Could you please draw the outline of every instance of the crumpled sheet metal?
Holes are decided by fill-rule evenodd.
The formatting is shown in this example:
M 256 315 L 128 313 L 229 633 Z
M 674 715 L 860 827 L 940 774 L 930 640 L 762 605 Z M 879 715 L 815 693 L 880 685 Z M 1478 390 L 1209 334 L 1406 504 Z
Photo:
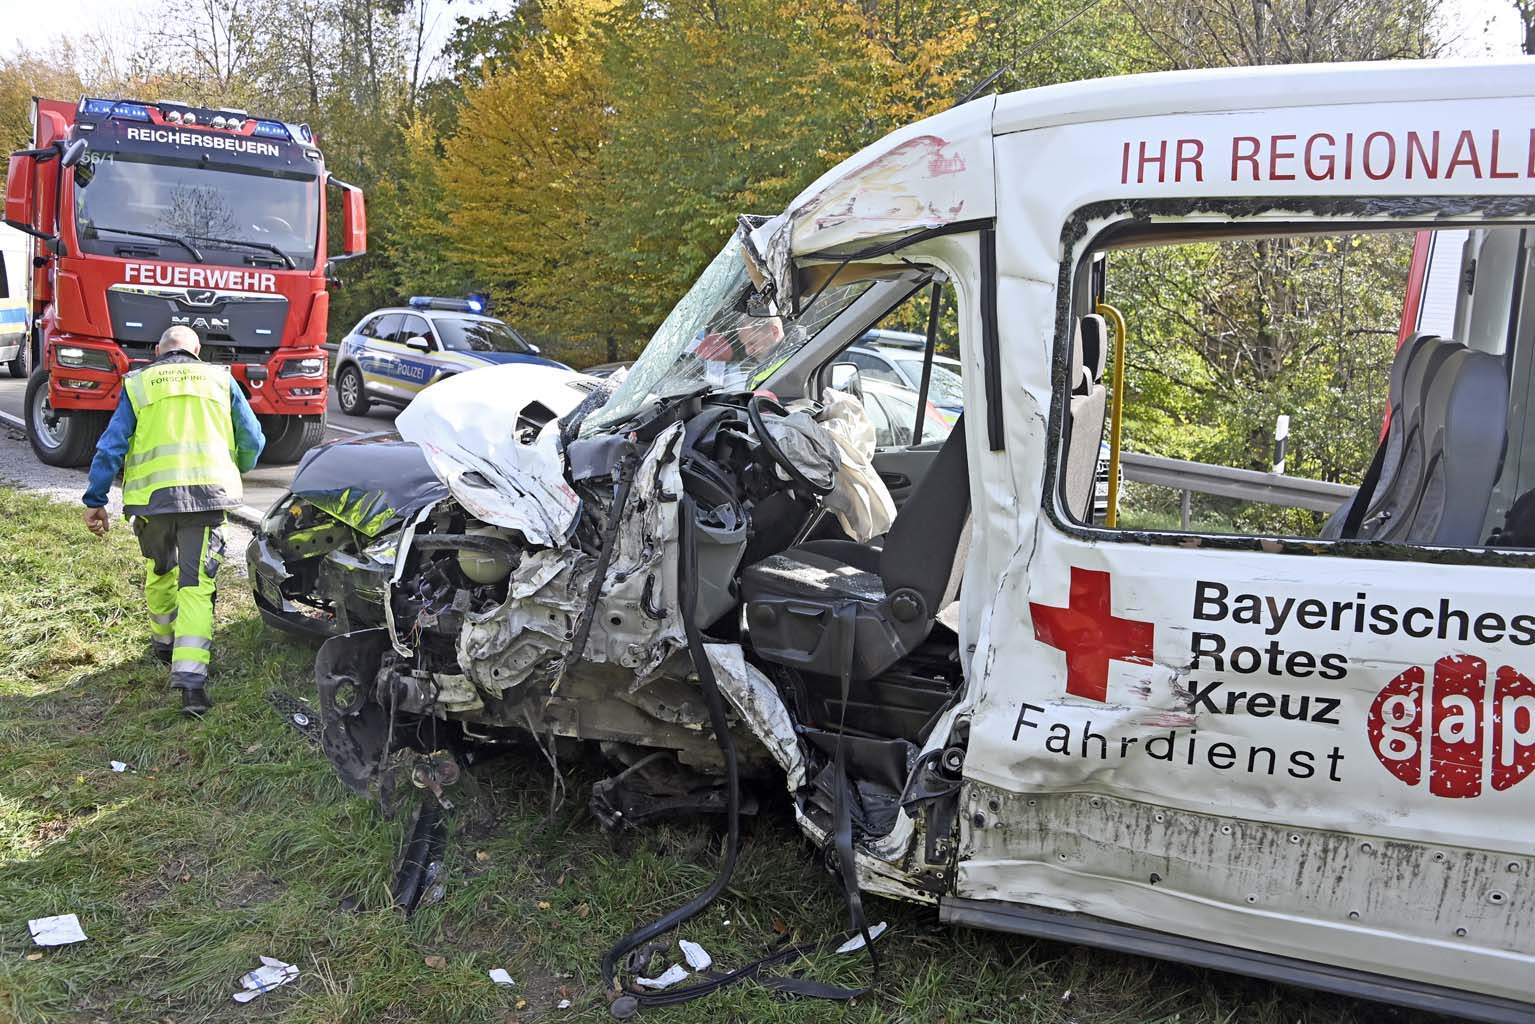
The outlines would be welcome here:
M 743 647 L 733 643 L 706 643 L 703 648 L 714 672 L 721 693 L 785 772 L 788 791 L 793 796 L 805 783 L 806 766 L 792 718 L 774 686 L 757 668 L 746 661 Z
M 996 216 L 991 119 L 995 98 L 986 97 L 901 128 L 830 169 L 801 193 L 785 210 L 750 232 L 752 244 L 767 265 L 764 269 L 781 296 L 793 295 L 793 261 L 813 253 L 853 251 L 952 223 Z
M 531 544 L 550 547 L 564 542 L 574 526 L 581 500 L 566 480 L 556 421 L 550 421 L 531 444 L 521 444 L 515 425 L 520 412 L 536 401 L 559 416 L 573 409 L 587 394 L 569 385 L 584 376 L 561 368 L 526 364 L 506 364 L 459 374 L 426 388 L 394 421 L 403 438 L 419 445 L 435 473 L 469 514 L 487 523 L 520 531 Z
M 876 445 L 876 430 L 862 403 L 852 394 L 827 387 L 822 394 L 822 410 L 817 419 L 825 434 L 829 436 L 838 450 L 838 466 L 833 490 L 824 500 L 823 505 L 834 514 L 848 536 L 862 544 L 887 533 L 895 517 L 896 510 L 888 489 L 872 463 Z
M 678 513 L 682 486 L 677 450 L 683 431 L 679 422 L 661 433 L 641 460 L 616 540 L 616 548 L 596 607 L 583 659 L 622 666 L 635 674 L 636 686 L 644 684 L 666 658 L 685 643 L 677 596 Z M 500 606 L 469 616 L 459 638 L 459 659 L 470 679 L 495 694 L 525 682 L 541 667 L 551 669 L 563 662 L 585 605 L 597 559 L 565 545 L 529 552 L 511 576 L 508 599 Z

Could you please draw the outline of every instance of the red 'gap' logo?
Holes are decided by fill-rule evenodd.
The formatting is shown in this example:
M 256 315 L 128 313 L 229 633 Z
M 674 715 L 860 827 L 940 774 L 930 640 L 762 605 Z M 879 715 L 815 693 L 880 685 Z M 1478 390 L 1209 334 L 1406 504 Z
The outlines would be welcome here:
M 1392 679 L 1375 697 L 1368 719 L 1368 736 L 1377 758 L 1389 772 L 1410 787 L 1421 785 L 1426 762 L 1430 794 L 1448 798 L 1470 798 L 1482 794 L 1484 766 L 1490 756 L 1489 784 L 1494 791 L 1507 790 L 1535 771 L 1535 681 L 1506 665 L 1496 670 L 1489 708 L 1487 700 L 1487 662 L 1472 655 L 1441 657 L 1434 665 L 1431 686 L 1422 667 L 1412 666 Z

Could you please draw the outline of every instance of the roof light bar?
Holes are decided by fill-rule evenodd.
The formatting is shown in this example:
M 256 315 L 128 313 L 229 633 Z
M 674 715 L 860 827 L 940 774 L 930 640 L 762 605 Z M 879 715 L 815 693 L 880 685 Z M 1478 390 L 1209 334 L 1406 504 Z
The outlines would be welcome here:
M 411 308 L 477 313 L 481 312 L 484 307 L 483 302 L 476 298 L 455 298 L 420 296 L 414 296 L 409 299 L 408 304 Z

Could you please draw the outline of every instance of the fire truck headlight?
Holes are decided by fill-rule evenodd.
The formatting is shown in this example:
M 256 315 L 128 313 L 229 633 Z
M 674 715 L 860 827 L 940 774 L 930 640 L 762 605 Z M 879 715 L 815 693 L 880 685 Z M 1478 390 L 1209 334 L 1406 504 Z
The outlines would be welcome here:
M 182 116 L 180 112 L 172 110 L 165 114 L 165 120 L 174 124 L 179 124 L 182 120 Z
M 189 125 L 195 125 L 197 121 L 196 115 L 190 112 L 188 112 L 183 115 L 183 123 Z
M 61 367 L 112 370 L 112 362 L 108 353 L 99 349 L 92 349 L 74 346 L 62 346 L 56 350 L 56 361 Z
M 225 118 L 221 115 L 216 115 L 212 118 L 211 125 L 215 128 L 225 128 L 227 123 Z
M 316 356 L 285 361 L 277 375 L 284 378 L 293 377 L 323 376 L 325 371 L 325 360 Z

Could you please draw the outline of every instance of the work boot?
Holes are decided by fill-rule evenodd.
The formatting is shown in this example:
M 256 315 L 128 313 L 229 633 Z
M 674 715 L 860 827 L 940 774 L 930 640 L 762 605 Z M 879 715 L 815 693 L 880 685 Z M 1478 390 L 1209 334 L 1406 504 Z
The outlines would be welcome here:
M 151 658 L 163 664 L 170 665 L 172 658 L 172 648 L 170 644 L 163 644 L 155 642 L 151 642 L 149 646 L 149 653 Z
M 199 718 L 210 710 L 213 703 L 205 687 L 187 687 L 182 689 L 182 713 L 188 717 Z

